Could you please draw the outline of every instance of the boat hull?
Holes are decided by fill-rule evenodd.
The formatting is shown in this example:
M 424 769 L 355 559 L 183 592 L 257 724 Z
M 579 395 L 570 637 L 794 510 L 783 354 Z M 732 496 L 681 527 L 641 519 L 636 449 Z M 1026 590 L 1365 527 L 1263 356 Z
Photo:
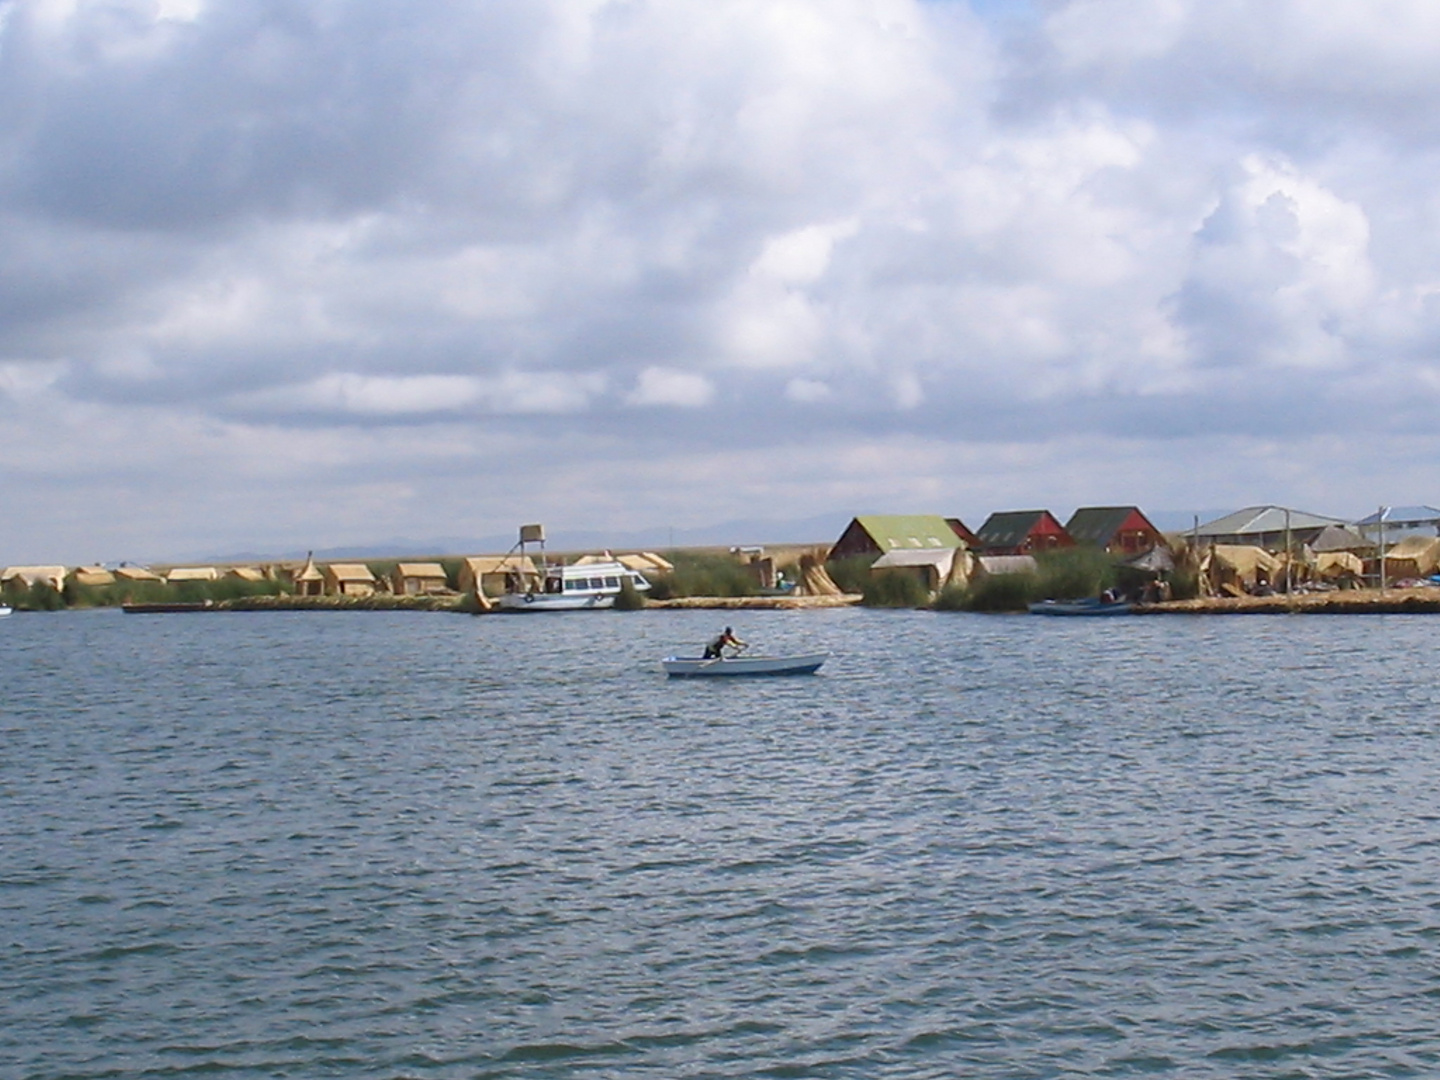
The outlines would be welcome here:
M 1097 600 L 1061 601 L 1049 600 L 1029 605 L 1028 611 L 1032 614 L 1055 616 L 1105 617 L 1127 615 L 1132 612 L 1132 605 L 1125 603 L 1103 603 Z
M 813 654 L 801 656 L 777 657 L 745 657 L 712 659 L 677 657 L 666 657 L 661 665 L 670 677 L 699 677 L 774 676 L 815 674 L 829 654 Z
M 614 606 L 616 594 L 591 595 L 537 594 L 504 594 L 495 601 L 499 611 L 511 613 L 528 613 L 609 609 Z

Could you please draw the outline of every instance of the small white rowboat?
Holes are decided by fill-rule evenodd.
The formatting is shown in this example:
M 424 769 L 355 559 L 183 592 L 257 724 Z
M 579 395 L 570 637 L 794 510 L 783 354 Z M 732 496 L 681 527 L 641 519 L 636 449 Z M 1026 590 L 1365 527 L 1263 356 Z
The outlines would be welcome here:
M 797 675 L 816 673 L 829 654 L 821 654 L 782 657 L 744 656 L 709 659 L 689 657 L 667 657 L 662 660 L 663 669 L 672 677 L 753 676 Z

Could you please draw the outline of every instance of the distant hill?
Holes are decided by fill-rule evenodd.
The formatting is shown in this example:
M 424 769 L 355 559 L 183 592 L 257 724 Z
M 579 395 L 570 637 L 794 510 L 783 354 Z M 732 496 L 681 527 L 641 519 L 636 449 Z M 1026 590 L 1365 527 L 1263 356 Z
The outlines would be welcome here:
M 610 550 L 650 550 L 691 547 L 810 543 L 828 544 L 840 535 L 852 515 L 836 513 L 785 521 L 756 519 L 731 521 L 703 527 L 684 529 L 656 526 L 632 530 L 547 530 L 546 548 L 558 552 Z M 516 543 L 518 529 L 510 534 L 468 537 L 398 537 L 360 544 L 314 549 L 313 556 L 320 562 L 348 559 L 374 559 L 424 555 L 453 556 L 488 553 L 504 553 Z M 303 559 L 308 553 L 302 549 L 277 552 L 244 551 L 220 555 L 188 556 L 178 561 L 201 563 L 237 563 Z

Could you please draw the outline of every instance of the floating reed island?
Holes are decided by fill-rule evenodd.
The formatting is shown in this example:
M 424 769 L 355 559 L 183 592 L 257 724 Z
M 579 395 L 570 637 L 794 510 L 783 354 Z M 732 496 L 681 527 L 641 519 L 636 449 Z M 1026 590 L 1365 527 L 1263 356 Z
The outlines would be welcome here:
M 1270 615 L 1301 614 L 1334 615 L 1425 614 L 1440 613 L 1440 588 L 1432 587 L 1386 589 L 1357 589 L 1323 593 L 1234 597 L 1207 597 L 1158 603 L 1134 605 L 1132 612 L 1139 615 Z
M 251 566 L 13 566 L 0 570 L 0 601 L 22 611 L 121 605 L 132 611 L 289 611 L 418 610 L 481 614 L 497 609 L 537 611 L 576 608 L 758 610 L 830 609 L 854 605 L 946 611 L 1089 614 L 1085 601 L 1102 601 L 1106 614 L 1440 613 L 1440 507 L 1391 507 L 1354 522 L 1281 507 L 1252 506 L 1180 533 L 1162 533 L 1137 506 L 1079 507 L 1065 524 L 1046 510 L 996 512 L 973 532 L 958 518 L 935 515 L 865 515 L 854 518 L 834 543 L 668 549 L 658 552 L 546 552 L 543 526 L 521 525 L 518 542 L 506 555 L 432 556 L 317 563 L 313 557 Z M 538 559 L 526 552 L 538 543 Z

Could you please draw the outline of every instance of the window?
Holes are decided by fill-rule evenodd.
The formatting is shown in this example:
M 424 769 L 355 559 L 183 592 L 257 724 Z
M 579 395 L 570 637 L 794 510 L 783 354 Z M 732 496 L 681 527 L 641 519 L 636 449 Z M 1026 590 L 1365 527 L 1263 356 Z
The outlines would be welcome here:
M 613 576 L 607 576 L 604 580 L 604 586 L 611 589 L 618 588 L 620 583 L 618 578 Z
M 572 591 L 580 589 L 583 586 L 584 582 L 578 580 L 570 579 L 564 581 L 564 587 L 566 591 Z

